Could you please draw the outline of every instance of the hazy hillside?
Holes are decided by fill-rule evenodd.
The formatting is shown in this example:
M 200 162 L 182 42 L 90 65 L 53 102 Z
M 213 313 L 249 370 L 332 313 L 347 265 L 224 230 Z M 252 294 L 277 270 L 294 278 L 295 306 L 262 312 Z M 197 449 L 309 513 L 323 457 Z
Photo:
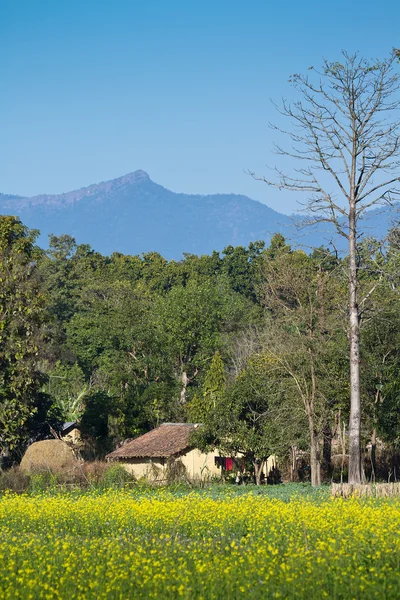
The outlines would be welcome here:
M 262 239 L 268 241 L 275 232 L 280 232 L 296 243 L 306 247 L 324 244 L 333 236 L 325 226 L 313 231 L 296 231 L 291 218 L 245 196 L 232 194 L 200 195 L 191 195 L 175 193 L 153 182 L 144 171 L 137 171 L 119 178 L 59 195 L 42 195 L 29 198 L 0 194 L 0 214 L 16 214 L 30 227 L 39 229 L 42 234 L 40 242 L 46 246 L 48 233 L 60 234 L 68 233 L 74 236 L 78 243 L 87 243 L 105 255 L 116 251 L 129 254 L 157 251 L 169 259 L 179 259 L 183 252 L 201 254 L 222 249 L 228 245 L 246 245 L 251 241 Z M 372 212 L 368 225 L 374 225 L 367 233 L 382 236 L 386 231 L 391 218 L 387 215 L 376 215 Z

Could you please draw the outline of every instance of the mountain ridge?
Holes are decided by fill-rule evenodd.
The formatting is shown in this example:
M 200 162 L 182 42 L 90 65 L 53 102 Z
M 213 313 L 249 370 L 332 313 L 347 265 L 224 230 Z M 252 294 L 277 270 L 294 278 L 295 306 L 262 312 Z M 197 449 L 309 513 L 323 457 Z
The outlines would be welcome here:
M 221 251 L 228 245 L 247 245 L 252 241 L 263 239 L 267 244 L 274 233 L 281 233 L 292 242 L 305 249 L 326 244 L 335 234 L 334 230 L 325 224 L 300 233 L 296 230 L 295 221 L 300 222 L 302 217 L 282 214 L 262 203 L 240 194 L 189 194 L 174 192 L 153 181 L 145 171 L 137 170 L 120 177 L 59 194 L 42 194 L 26 197 L 9 194 L 0 194 L 0 214 L 17 214 L 27 226 L 41 231 L 40 244 L 46 246 L 48 234 L 60 235 L 66 233 L 75 237 L 78 243 L 88 243 L 96 250 L 107 255 L 117 251 L 126 254 L 138 254 L 155 251 L 170 259 L 180 259 L 184 253 L 209 254 L 214 250 Z M 377 237 L 387 230 L 389 223 L 387 217 L 378 223 Z M 342 241 L 339 249 L 345 249 Z
M 260 201 L 252 199 L 245 195 L 232 192 L 226 193 L 219 192 L 214 194 L 187 194 L 183 192 L 174 192 L 157 183 L 152 180 L 146 171 L 140 169 L 119 177 L 75 189 L 68 192 L 62 192 L 58 194 L 36 194 L 33 196 L 23 196 L 16 194 L 4 194 L 0 193 L 0 199 L 17 200 L 23 201 L 24 205 L 30 203 L 35 204 L 39 204 L 56 199 L 73 199 L 77 201 L 81 200 L 85 197 L 89 197 L 96 193 L 101 193 L 108 192 L 113 189 L 117 189 L 129 184 L 138 184 L 144 182 L 149 182 L 159 188 L 177 196 L 193 198 L 194 199 L 201 199 L 209 197 L 222 197 L 229 196 L 233 198 L 249 200 L 263 206 L 267 206 Z M 278 215 L 283 214 L 269 207 L 268 209 Z

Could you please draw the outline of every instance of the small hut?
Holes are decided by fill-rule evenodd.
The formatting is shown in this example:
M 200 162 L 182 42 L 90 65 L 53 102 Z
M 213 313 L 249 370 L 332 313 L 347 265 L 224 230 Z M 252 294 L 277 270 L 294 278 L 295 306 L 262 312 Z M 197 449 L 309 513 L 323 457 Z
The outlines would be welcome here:
M 190 440 L 191 433 L 197 428 L 198 424 L 180 423 L 166 423 L 153 430 L 133 440 L 127 442 L 106 456 L 106 460 L 116 462 L 122 465 L 126 470 L 137 478 L 154 476 L 155 472 L 161 479 L 166 471 L 168 465 L 179 462 L 183 466 L 188 477 L 195 478 L 221 474 L 221 468 L 217 465 L 216 456 L 212 453 L 204 453 L 194 447 Z
M 78 421 L 69 421 L 71 422 L 66 422 L 62 424 L 61 428 L 60 433 L 61 438 L 65 441 L 71 443 L 78 446 L 81 442 L 81 436 Z

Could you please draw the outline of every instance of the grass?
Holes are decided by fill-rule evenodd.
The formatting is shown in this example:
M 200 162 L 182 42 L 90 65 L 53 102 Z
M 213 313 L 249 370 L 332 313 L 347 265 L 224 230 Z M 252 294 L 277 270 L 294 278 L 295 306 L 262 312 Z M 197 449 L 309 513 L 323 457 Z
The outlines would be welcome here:
M 0 595 L 1 599 L 140 598 L 234 599 L 239 598 L 347 599 L 400 598 L 400 503 L 399 499 L 331 499 L 328 489 L 313 490 L 307 485 L 291 485 L 257 488 L 250 486 L 217 486 L 191 491 L 179 485 L 169 489 L 134 488 L 125 490 L 92 491 L 51 494 L 47 492 L 24 495 L 4 494 L 0 500 Z

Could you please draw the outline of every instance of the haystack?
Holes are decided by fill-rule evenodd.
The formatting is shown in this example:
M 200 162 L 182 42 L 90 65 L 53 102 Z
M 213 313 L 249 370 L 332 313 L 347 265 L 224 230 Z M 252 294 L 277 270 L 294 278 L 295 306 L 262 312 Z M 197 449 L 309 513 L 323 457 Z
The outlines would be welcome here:
M 79 464 L 77 459 L 72 449 L 64 441 L 54 439 L 52 440 L 45 440 L 33 443 L 27 449 L 20 464 L 21 471 L 29 473 L 40 470 L 49 470 L 53 472 L 61 472 L 72 469 Z

